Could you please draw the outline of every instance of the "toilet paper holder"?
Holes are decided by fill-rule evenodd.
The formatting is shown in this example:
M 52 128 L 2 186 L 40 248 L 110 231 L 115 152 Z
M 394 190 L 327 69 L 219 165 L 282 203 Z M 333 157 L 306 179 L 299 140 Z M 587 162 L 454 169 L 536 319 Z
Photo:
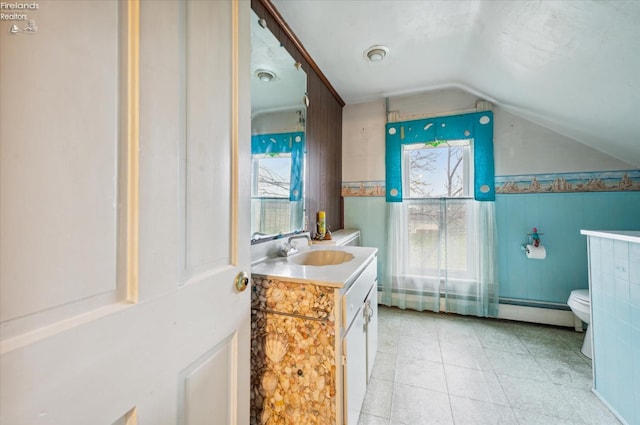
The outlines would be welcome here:
M 530 252 L 529 247 L 528 249 L 527 245 L 533 245 L 537 248 L 541 243 L 540 236 L 545 234 L 543 233 L 539 233 L 537 229 L 538 228 L 533 227 L 532 232 L 527 234 L 527 243 L 523 244 L 521 244 L 520 248 L 525 254 L 529 254 Z
M 521 244 L 520 248 L 525 254 L 529 254 L 530 252 L 526 245 L 528 244 Z

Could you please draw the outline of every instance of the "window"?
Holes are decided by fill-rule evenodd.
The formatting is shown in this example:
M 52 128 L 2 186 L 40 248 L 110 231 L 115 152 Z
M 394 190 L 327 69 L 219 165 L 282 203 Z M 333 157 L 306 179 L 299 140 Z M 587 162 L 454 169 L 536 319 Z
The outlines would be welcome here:
M 273 198 L 285 198 L 288 200 L 290 195 L 291 173 L 291 154 L 279 154 L 275 156 L 268 154 L 262 155 L 253 155 L 253 180 L 252 197 Z
M 410 197 L 404 200 L 407 204 L 408 255 L 408 268 L 410 273 L 419 275 L 438 276 L 445 270 L 452 277 L 464 278 L 471 265 L 469 264 L 468 209 L 472 203 L 468 202 L 473 186 L 473 165 L 470 140 L 458 140 L 438 143 L 403 145 L 403 192 Z
M 403 168 L 404 172 L 403 185 L 403 191 L 410 198 L 418 198 L 467 197 L 471 196 L 473 168 L 472 156 L 470 152 L 470 140 L 447 141 L 445 142 L 435 142 L 428 144 L 417 144 L 403 145 Z
M 387 123 L 385 127 L 385 198 L 387 202 L 387 276 L 382 282 L 382 303 L 406 308 L 439 311 L 443 300 L 445 311 L 482 316 L 497 316 L 497 279 L 495 271 L 495 197 L 493 151 L 493 115 L 489 110 L 472 113 Z
M 252 233 L 275 234 L 303 228 L 304 214 L 304 190 L 303 186 L 304 166 L 304 151 L 305 141 L 304 132 L 289 132 L 287 133 L 261 134 L 252 135 L 251 145 L 252 159 L 252 192 L 251 225 Z
M 256 154 L 252 156 L 253 177 L 252 186 L 252 232 L 259 232 L 269 234 L 279 233 L 284 229 L 290 229 L 292 224 L 292 208 L 296 207 L 296 203 L 290 202 L 291 175 L 291 153 L 281 153 L 279 154 Z

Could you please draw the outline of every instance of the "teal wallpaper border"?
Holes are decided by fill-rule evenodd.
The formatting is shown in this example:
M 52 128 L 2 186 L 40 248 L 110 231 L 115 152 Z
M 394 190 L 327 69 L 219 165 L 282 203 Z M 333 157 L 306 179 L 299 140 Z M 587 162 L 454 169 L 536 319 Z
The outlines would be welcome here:
M 618 171 L 609 171 L 537 174 L 495 176 L 496 193 L 504 195 L 513 194 L 558 193 L 612 192 L 640 191 L 640 170 L 622 170 Z M 377 180 L 375 181 L 358 181 L 342 182 L 341 193 L 343 197 L 385 197 L 385 180 Z
M 364 181 L 342 182 L 341 193 L 343 197 L 385 197 L 385 180 L 380 181 Z
M 640 170 L 622 170 L 614 171 L 536 174 L 522 175 L 496 176 L 496 192 L 500 194 L 553 193 L 600 192 L 640 191 Z

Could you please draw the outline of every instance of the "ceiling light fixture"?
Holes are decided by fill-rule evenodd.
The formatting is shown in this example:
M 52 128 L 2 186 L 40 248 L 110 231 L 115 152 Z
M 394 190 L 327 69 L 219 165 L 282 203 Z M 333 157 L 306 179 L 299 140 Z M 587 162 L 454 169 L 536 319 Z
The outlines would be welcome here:
M 276 74 L 271 71 L 260 69 L 262 70 L 257 70 L 255 74 L 258 79 L 263 82 L 270 82 L 276 78 Z
M 375 62 L 379 62 L 383 60 L 389 52 L 389 50 L 387 47 L 380 45 L 374 45 L 369 48 L 364 52 L 364 56 L 368 61 Z

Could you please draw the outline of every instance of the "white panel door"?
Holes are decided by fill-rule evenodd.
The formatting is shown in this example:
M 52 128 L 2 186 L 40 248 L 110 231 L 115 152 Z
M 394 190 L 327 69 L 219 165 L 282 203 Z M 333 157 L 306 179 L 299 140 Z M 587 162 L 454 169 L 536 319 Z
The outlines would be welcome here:
M 36 8 L 21 10 L 16 21 L 0 20 L 0 301 L 0 423 L 10 425 L 36 424 L 79 425 L 247 424 L 249 420 L 250 291 L 238 287 L 236 277 L 249 267 L 250 100 L 249 95 L 249 0 L 174 0 L 152 1 L 39 0 Z

